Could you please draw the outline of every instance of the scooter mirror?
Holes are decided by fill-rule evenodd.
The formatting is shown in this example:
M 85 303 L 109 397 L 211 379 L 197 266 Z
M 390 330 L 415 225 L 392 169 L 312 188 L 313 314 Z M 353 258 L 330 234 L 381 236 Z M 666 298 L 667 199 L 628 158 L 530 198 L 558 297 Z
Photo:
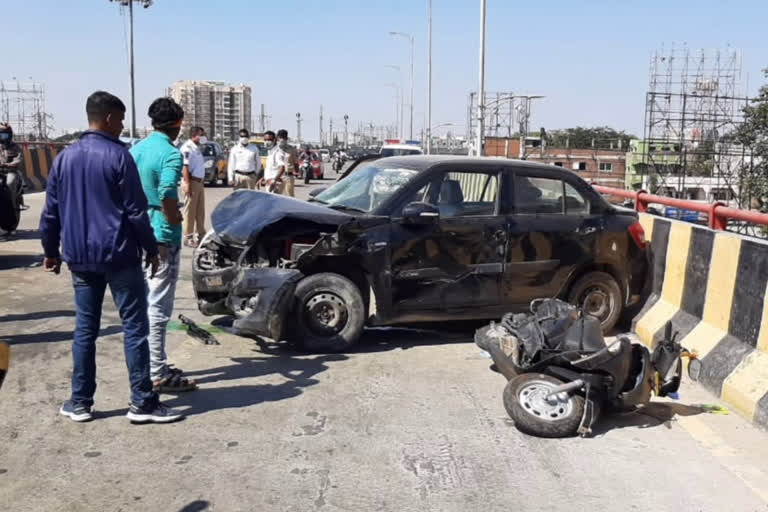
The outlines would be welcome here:
M 690 378 L 694 381 L 698 381 L 703 367 L 703 363 L 698 359 L 690 359 L 687 367 L 687 371 Z

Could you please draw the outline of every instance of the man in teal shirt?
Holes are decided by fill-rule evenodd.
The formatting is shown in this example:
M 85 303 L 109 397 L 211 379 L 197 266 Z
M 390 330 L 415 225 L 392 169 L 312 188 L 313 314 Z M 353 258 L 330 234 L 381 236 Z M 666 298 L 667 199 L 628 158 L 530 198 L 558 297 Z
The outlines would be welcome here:
M 159 392 L 175 392 L 196 389 L 194 381 L 184 378 L 180 369 L 173 368 L 167 364 L 166 343 L 167 326 L 172 314 L 176 287 L 179 275 L 182 235 L 182 219 L 178 202 L 178 188 L 182 173 L 183 159 L 180 151 L 172 144 L 179 134 L 184 114 L 182 109 L 172 98 L 158 98 L 150 105 L 148 113 L 155 131 L 148 137 L 137 144 L 131 151 L 138 168 L 143 188 L 149 203 L 149 216 L 159 247 L 160 264 L 154 276 L 147 274 L 150 330 L 149 334 L 150 362 L 150 372 L 154 387 Z

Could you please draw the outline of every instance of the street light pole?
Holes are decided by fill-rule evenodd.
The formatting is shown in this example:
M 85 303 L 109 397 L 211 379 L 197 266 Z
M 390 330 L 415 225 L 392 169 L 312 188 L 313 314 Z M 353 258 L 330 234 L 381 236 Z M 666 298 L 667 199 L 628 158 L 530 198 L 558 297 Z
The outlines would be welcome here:
M 485 96 L 485 74 L 486 42 L 486 0 L 481 0 L 481 20 L 480 43 L 480 61 L 479 80 L 478 103 L 478 131 L 476 135 L 476 153 L 479 157 L 483 155 L 484 128 L 485 104 L 484 106 Z
M 153 0 L 109 0 L 112 1 L 118 1 L 122 7 L 128 7 L 129 16 L 130 34 L 129 61 L 131 115 L 130 136 L 132 140 L 136 135 L 136 116 L 135 93 L 135 78 L 134 55 L 134 19 L 133 2 L 140 2 L 144 8 L 148 8 L 153 5 Z
M 427 139 L 427 154 L 431 154 L 432 142 L 432 133 L 431 129 L 432 117 L 432 51 L 433 29 L 433 18 L 432 13 L 433 5 L 433 1 L 429 0 L 429 31 L 428 54 L 428 108 L 427 131 L 426 135 Z
M 301 115 L 300 113 L 296 113 L 297 125 L 297 140 L 299 145 L 301 145 Z
M 414 102 L 414 45 L 415 41 L 414 36 L 408 33 L 391 31 L 390 35 L 405 37 L 410 43 L 410 119 L 410 132 L 409 138 L 413 140 L 413 124 Z
M 344 149 L 346 150 L 348 147 L 348 122 L 349 116 L 345 114 L 343 118 L 344 118 L 345 127 L 344 138 Z

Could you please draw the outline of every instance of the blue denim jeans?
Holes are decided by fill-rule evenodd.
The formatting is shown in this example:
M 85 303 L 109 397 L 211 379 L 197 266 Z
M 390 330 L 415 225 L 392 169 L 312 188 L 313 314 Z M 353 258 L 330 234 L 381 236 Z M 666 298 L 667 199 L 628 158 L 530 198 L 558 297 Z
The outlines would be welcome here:
M 132 404 L 142 407 L 151 407 L 158 403 L 158 395 L 154 393 L 149 370 L 148 326 L 147 305 L 144 277 L 141 266 L 110 272 L 72 272 L 76 309 L 77 309 L 73 349 L 72 402 L 93 406 L 93 399 L 96 389 L 96 340 L 99 334 L 104 296 L 108 284 L 121 318 L 124 335 L 124 352 L 129 375 Z
M 150 277 L 149 270 L 146 271 L 149 320 L 149 331 L 150 375 L 153 381 L 163 378 L 169 373 L 167 364 L 166 343 L 167 326 L 173 311 L 176 288 L 180 269 L 181 245 L 167 244 L 166 249 L 167 253 L 165 258 L 160 258 L 160 264 L 154 277 Z

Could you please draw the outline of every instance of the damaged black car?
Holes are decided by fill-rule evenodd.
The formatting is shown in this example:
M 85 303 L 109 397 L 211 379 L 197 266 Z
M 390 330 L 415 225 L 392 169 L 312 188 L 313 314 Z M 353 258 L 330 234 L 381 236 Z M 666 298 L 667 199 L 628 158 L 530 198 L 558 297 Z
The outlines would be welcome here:
M 636 213 L 610 205 L 575 173 L 552 166 L 504 159 L 433 156 L 407 156 L 373 160 L 308 201 L 254 191 L 236 191 L 222 201 L 212 214 L 212 227 L 193 256 L 193 282 L 200 310 L 206 315 L 234 315 L 234 328 L 239 334 L 293 341 L 310 351 L 343 351 L 356 343 L 365 326 L 377 326 L 497 318 L 509 311 L 526 310 L 533 298 L 558 297 L 582 307 L 586 313 L 598 317 L 604 330 L 612 329 L 626 306 L 638 301 L 645 282 L 648 264 L 643 230 Z

